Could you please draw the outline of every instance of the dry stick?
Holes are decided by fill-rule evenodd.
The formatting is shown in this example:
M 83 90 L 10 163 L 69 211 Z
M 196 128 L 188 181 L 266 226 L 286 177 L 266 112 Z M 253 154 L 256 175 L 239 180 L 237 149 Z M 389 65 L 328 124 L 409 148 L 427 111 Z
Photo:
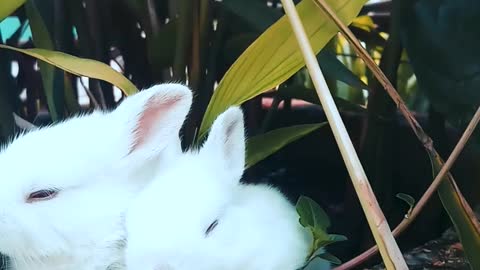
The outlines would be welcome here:
M 324 110 L 337 143 L 358 196 L 375 240 L 379 246 L 381 254 L 387 269 L 408 269 L 408 268 L 400 250 L 391 232 L 388 224 L 383 213 L 380 208 L 356 153 L 347 131 L 333 100 L 309 41 L 292 0 L 282 0 L 283 6 L 286 14 L 289 19 L 304 58 L 307 67 Z
M 422 128 L 408 109 L 406 105 L 403 101 L 394 87 L 383 72 L 377 65 L 366 50 L 362 46 L 359 41 L 345 24 L 337 17 L 335 13 L 324 0 L 314 0 L 315 4 L 322 9 L 331 20 L 337 25 L 344 36 L 354 48 L 355 52 L 359 55 L 381 84 L 394 101 L 400 111 L 406 119 L 416 135 L 423 144 L 425 148 L 432 150 L 433 148 L 433 144 L 431 138 L 424 132 Z
M 476 112 L 452 152 L 432 183 L 413 209 L 410 215 L 406 216 L 398 226 L 394 229 L 393 233 L 395 237 L 397 236 L 407 228 L 419 214 L 427 202 L 434 193 L 456 160 L 474 131 L 480 120 L 480 108 L 479 106 Z M 374 246 L 346 263 L 334 269 L 343 270 L 352 268 L 358 265 L 373 255 L 378 251 L 378 247 Z
M 314 0 L 315 2 L 338 27 L 345 37 L 354 48 L 355 52 L 360 56 L 393 100 L 402 114 L 404 116 L 417 137 L 421 142 L 429 155 L 435 159 L 434 162 L 438 162 L 442 166 L 444 165 L 442 160 L 433 146 L 432 140 L 423 130 L 403 101 L 394 87 L 382 71 L 376 64 L 366 50 L 362 46 L 358 40 L 350 30 L 349 28 L 342 23 L 333 11 L 324 0 Z M 462 202 L 466 212 L 474 226 L 480 229 L 480 225 L 475 217 L 471 208 L 465 200 L 458 189 L 452 175 L 447 172 L 446 177 L 451 183 Z M 375 251 L 369 254 L 369 255 L 373 255 Z M 397 232 L 396 228 L 393 233 Z M 336 268 L 339 269 L 347 269 L 345 268 Z

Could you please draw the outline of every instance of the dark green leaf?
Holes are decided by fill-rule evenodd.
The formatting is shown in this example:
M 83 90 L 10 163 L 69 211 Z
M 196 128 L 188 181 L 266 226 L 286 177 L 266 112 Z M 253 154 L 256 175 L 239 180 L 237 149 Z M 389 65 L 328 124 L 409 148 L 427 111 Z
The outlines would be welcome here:
M 410 208 L 413 208 L 415 204 L 415 199 L 411 196 L 407 194 L 403 193 L 399 193 L 395 196 L 398 198 L 402 200 L 408 204 Z
M 480 249 L 480 229 L 478 226 L 478 222 L 474 214 L 468 206 L 464 205 L 464 199 L 458 195 L 460 192 L 456 184 L 448 179 L 443 179 L 443 180 L 438 189 L 438 193 L 442 203 L 450 218 L 455 228 L 461 242 L 467 258 L 472 269 L 480 269 L 480 256 L 478 256 L 478 252 Z M 441 168 L 438 164 L 438 160 L 434 157 L 429 155 L 432 167 L 433 175 L 437 175 Z
M 305 227 L 312 226 L 315 238 L 323 238 L 325 231 L 330 225 L 330 221 L 327 215 L 324 211 L 316 202 L 309 198 L 305 196 L 301 196 L 298 200 L 296 205 L 296 209 L 300 217 L 300 223 Z
M 40 72 L 42 76 L 42 80 L 43 86 L 47 100 L 49 111 L 53 121 L 59 120 L 63 116 L 64 102 L 64 94 L 63 73 L 56 71 L 55 67 L 44 62 L 39 62 Z M 47 27 L 45 20 L 37 6 L 36 0 L 30 0 L 25 3 L 27 14 L 32 32 L 33 41 L 36 47 L 44 49 L 53 50 L 55 49 L 53 41 Z M 53 11 L 53 1 L 44 1 L 42 5 L 50 7 L 45 10 Z M 44 14 L 46 17 L 51 19 L 52 13 L 48 14 Z
M 288 144 L 304 136 L 325 125 L 327 123 L 322 123 L 318 124 L 314 124 L 298 125 L 284 128 L 280 128 L 263 134 L 252 137 L 247 141 L 246 168 L 250 167 L 274 153 L 282 148 Z
M 326 252 L 316 255 L 315 256 L 313 259 L 318 258 L 325 260 L 334 264 L 336 264 L 338 265 L 342 263 L 341 260 L 336 257 L 330 253 Z
M 253 27 L 259 32 L 263 32 L 282 16 L 282 14 L 279 9 L 270 8 L 263 2 L 256 0 L 224 0 L 223 5 L 229 10 L 244 20 Z
M 359 90 L 363 89 L 367 90 L 371 89 L 367 85 L 350 70 L 341 62 L 338 59 L 335 54 L 327 50 L 322 50 L 317 57 L 321 68 L 325 75 L 334 78 L 347 84 Z

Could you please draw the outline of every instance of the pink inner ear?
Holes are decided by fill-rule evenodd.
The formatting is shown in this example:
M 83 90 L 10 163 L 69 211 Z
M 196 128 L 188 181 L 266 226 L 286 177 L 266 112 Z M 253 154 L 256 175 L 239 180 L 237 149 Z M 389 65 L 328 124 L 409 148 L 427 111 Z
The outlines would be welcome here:
M 159 97 L 153 96 L 145 103 L 143 112 L 141 113 L 136 126 L 133 132 L 133 142 L 129 154 L 136 150 L 147 142 L 149 138 L 153 133 L 158 132 L 157 128 L 162 125 L 166 125 L 166 123 L 159 123 L 164 120 L 162 118 L 166 113 L 172 110 L 176 103 L 180 101 L 181 97 L 179 96 L 170 97 L 166 100 L 165 97 Z

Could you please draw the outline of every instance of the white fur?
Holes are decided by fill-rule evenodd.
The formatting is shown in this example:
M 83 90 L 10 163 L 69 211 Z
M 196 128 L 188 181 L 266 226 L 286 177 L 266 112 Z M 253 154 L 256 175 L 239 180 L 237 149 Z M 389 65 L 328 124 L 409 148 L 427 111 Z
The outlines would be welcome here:
M 185 153 L 161 171 L 155 180 L 150 183 L 133 202 L 126 215 L 127 244 L 126 253 L 126 265 L 128 270 L 294 270 L 304 265 L 312 237 L 298 222 L 298 215 L 295 209 L 277 189 L 264 185 L 245 185 L 239 183 L 245 165 L 245 145 L 243 115 L 239 108 L 232 107 L 218 117 L 214 123 L 207 140 L 199 151 L 192 151 Z M 218 225 L 206 237 L 205 232 L 214 219 L 218 219 Z
M 11 262 L 8 269 L 19 270 L 92 270 L 119 269 L 123 264 L 124 230 L 124 213 L 130 201 L 154 176 L 162 162 L 180 153 L 179 130 L 190 108 L 192 97 L 190 90 L 184 86 L 176 84 L 162 84 L 147 89 L 127 98 L 112 112 L 97 112 L 76 117 L 49 127 L 37 129 L 21 135 L 0 152 L 0 252 L 9 256 Z M 31 192 L 48 188 L 60 188 L 57 196 L 49 200 L 30 203 L 26 201 Z M 149 121 L 148 125 L 138 126 L 146 111 L 162 111 L 158 121 Z

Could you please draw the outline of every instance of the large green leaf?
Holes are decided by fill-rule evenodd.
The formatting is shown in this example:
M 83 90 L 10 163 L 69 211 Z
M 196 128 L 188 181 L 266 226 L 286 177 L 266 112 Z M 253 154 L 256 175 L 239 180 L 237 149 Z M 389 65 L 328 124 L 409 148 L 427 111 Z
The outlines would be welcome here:
M 247 49 L 228 70 L 215 91 L 203 119 L 199 134 L 200 139 L 211 125 L 218 114 L 222 112 L 231 105 L 237 105 L 275 87 L 290 77 L 305 64 L 287 17 L 283 17 L 270 27 L 253 43 Z M 304 0 L 296 6 L 306 31 L 315 52 L 319 52 L 338 31 L 336 26 L 316 6 L 312 0 Z M 329 4 L 343 22 L 348 24 L 355 18 L 366 0 L 327 0 Z
M 480 256 L 477 255 L 480 250 L 480 228 L 478 224 L 471 220 L 469 216 L 474 216 L 473 212 L 470 207 L 466 206 L 463 197 L 459 196 L 460 192 L 456 184 L 448 179 L 443 179 L 443 180 L 438 189 L 438 193 L 442 203 L 450 218 L 455 228 L 461 242 L 467 258 L 470 264 L 471 269 L 480 269 Z M 431 162 L 433 173 L 436 176 L 441 169 L 438 165 L 437 157 L 429 155 Z
M 138 92 L 138 89 L 126 78 L 120 73 L 115 70 L 111 67 L 101 62 L 94 60 L 81 58 L 60 52 L 42 49 L 22 49 L 0 44 L 0 48 L 3 48 L 12 50 L 26 54 L 53 65 L 66 71 L 79 76 L 83 76 L 106 81 L 116 86 L 127 95 L 130 95 Z
M 309 124 L 292 126 L 284 128 L 280 128 L 263 134 L 252 137 L 247 141 L 246 168 L 250 167 L 269 156 L 288 144 L 304 136 L 325 125 L 327 123 L 320 123 L 318 124 Z
M 1 21 L 12 13 L 18 8 L 26 1 L 24 0 L 2 0 L 0 6 L 0 21 Z

